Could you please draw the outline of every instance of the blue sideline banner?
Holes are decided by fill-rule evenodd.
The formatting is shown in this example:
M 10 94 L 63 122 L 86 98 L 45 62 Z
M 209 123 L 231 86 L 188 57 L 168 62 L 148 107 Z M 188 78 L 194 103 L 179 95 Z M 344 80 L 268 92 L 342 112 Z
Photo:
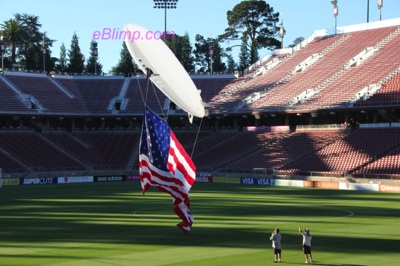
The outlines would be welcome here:
M 53 178 L 55 177 L 51 178 L 21 178 L 20 181 L 20 185 L 40 185 L 53 184 L 57 184 L 57 178 Z
M 264 178 L 241 178 L 240 180 L 242 185 L 249 185 L 266 186 L 272 186 L 273 184 L 272 179 Z

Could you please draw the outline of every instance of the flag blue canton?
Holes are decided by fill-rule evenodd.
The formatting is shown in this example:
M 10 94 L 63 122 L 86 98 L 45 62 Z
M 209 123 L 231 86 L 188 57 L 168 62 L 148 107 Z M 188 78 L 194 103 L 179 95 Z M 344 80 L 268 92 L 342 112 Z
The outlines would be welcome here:
M 145 118 L 145 122 L 142 127 L 142 133 L 143 131 L 141 142 L 141 154 L 146 154 L 149 158 L 150 162 L 155 166 L 161 170 L 168 171 L 168 167 L 167 166 L 169 153 L 170 141 L 170 129 L 166 121 L 162 119 L 150 110 L 146 108 Z

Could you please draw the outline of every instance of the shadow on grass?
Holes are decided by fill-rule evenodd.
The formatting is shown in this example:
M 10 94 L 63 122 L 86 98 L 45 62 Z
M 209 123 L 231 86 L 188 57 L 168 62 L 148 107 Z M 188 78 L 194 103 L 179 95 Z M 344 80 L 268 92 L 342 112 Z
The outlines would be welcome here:
M 312 265 L 329 266 L 368 266 L 364 264 L 345 264 L 337 263 L 331 264 L 333 263 L 324 263 L 316 261 L 312 261 L 314 262 L 307 265 Z M 305 265 L 305 263 L 299 263 L 287 262 L 283 261 L 282 263 L 278 263 L 278 265 L 283 264 L 288 264 L 301 265 Z
M 195 222 L 191 233 L 187 237 L 175 226 L 179 221 L 173 212 L 170 197 L 158 192 L 142 197 L 137 184 L 132 184 L 136 189 L 121 183 L 117 184 L 90 184 L 46 186 L 18 187 L 9 195 L 10 187 L 2 191 L 7 192 L 1 195 L 0 217 L 1 221 L 0 240 L 6 243 L 17 243 L 18 247 L 30 248 L 34 244 L 57 242 L 70 243 L 107 243 L 170 246 L 253 248 L 258 249 L 270 248 L 270 241 L 265 232 L 271 226 L 271 222 L 278 223 L 287 219 L 290 227 L 298 220 L 288 220 L 293 217 L 300 220 L 306 217 L 320 216 L 327 219 L 318 223 L 343 227 L 342 235 L 315 236 L 315 251 L 356 254 L 397 252 L 398 240 L 385 239 L 381 234 L 372 235 L 366 228 L 365 234 L 352 232 L 346 228 L 357 226 L 357 221 L 349 220 L 332 221 L 338 214 L 329 209 L 331 201 L 346 198 L 347 205 L 337 205 L 336 208 L 353 209 L 368 214 L 368 218 L 375 217 L 379 227 L 380 218 L 399 216 L 398 210 L 388 207 L 368 207 L 368 200 L 360 203 L 359 198 L 369 195 L 346 191 L 342 194 L 328 190 L 276 189 L 225 184 L 197 184 L 198 189 L 192 193 L 193 209 L 200 211 L 195 216 Z M 294 228 L 289 232 L 283 231 L 285 249 L 300 250 L 301 237 Z M 133 212 L 147 209 L 154 209 L 143 217 L 134 217 Z M 327 210 L 316 213 L 314 208 L 310 203 L 310 199 L 315 201 L 315 206 L 327 206 Z M 371 193 L 371 198 L 381 200 L 376 194 Z M 278 216 L 280 220 L 274 220 L 274 216 Z M 353 193 L 356 200 L 350 198 Z

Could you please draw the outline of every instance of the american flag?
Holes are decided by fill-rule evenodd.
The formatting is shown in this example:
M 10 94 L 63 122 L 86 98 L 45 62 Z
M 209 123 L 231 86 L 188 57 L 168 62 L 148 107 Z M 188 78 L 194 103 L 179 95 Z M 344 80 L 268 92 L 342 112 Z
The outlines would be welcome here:
M 168 193 L 173 197 L 174 211 L 182 220 L 177 226 L 187 235 L 190 230 L 194 219 L 189 210 L 190 206 L 189 192 L 195 181 L 196 175 L 196 168 L 193 162 L 177 139 L 165 120 L 164 120 L 146 106 L 142 127 L 140 146 L 139 164 L 140 178 L 143 194 L 152 186 L 156 186 L 161 191 Z

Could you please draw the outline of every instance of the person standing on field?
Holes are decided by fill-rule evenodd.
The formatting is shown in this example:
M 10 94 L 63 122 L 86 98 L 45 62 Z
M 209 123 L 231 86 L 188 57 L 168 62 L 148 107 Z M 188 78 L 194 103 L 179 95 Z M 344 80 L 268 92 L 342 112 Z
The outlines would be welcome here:
M 307 227 L 303 232 L 302 230 L 300 226 L 299 225 L 298 229 L 300 233 L 301 233 L 303 237 L 302 246 L 304 255 L 306 259 L 305 263 L 311 263 L 313 262 L 312 258 L 311 249 L 311 245 L 312 237 L 310 233 L 310 231 Z
M 271 241 L 272 239 L 272 247 L 274 251 L 274 262 L 281 262 L 281 235 L 279 232 L 279 228 L 276 228 L 272 233 L 270 239 Z

